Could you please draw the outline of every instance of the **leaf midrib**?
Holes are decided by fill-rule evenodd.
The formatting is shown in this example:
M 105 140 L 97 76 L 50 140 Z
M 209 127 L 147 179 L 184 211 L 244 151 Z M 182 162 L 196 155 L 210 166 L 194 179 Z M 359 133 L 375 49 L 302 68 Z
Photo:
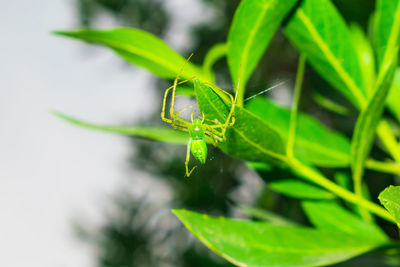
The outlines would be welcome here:
M 336 71 L 337 73 L 342 79 L 348 88 L 359 103 L 362 109 L 366 105 L 366 101 L 364 97 L 361 93 L 360 88 L 356 85 L 347 72 L 343 68 L 330 49 L 325 43 L 313 24 L 308 17 L 300 7 L 297 12 L 298 16 L 305 26 L 308 29 L 316 44 L 318 44 L 321 50 L 326 56 L 328 60 Z
M 241 62 L 244 67 L 239 68 L 239 69 L 238 77 L 235 78 L 241 77 L 245 77 L 241 80 L 244 81 L 240 83 L 243 83 L 246 78 L 248 78 L 243 76 L 243 73 L 247 67 L 248 63 L 248 56 L 250 48 L 253 44 L 254 42 L 255 36 L 257 32 L 261 26 L 263 19 L 266 13 L 271 5 L 272 1 L 271 1 L 266 4 L 263 5 L 262 10 L 259 14 L 260 14 L 256 21 L 255 26 L 250 30 L 249 35 L 248 42 L 246 42 L 241 58 L 242 58 Z
M 154 56 L 153 57 L 154 53 L 149 53 L 145 50 L 136 48 L 135 46 L 124 44 L 122 44 L 117 41 L 111 40 L 109 39 L 104 42 L 104 38 L 100 38 L 95 36 L 91 36 L 87 37 L 83 36 L 82 39 L 106 45 L 111 47 L 115 49 L 124 50 L 129 53 L 141 56 L 151 61 L 155 62 L 169 71 L 176 74 L 176 67 L 167 60 L 160 60 L 160 57 Z M 201 80 L 207 81 L 201 72 L 199 72 L 195 66 L 186 66 L 186 68 L 190 68 L 192 72 L 197 74 L 192 76 L 198 76 Z M 73 33 L 70 36 L 77 38 L 81 38 L 78 33 Z M 166 44 L 165 46 L 166 49 L 171 50 Z

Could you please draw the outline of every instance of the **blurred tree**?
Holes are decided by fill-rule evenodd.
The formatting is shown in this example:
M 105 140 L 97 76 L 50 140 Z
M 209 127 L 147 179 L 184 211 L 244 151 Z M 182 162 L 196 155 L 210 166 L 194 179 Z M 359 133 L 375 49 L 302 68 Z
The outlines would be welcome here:
M 85 27 L 90 27 L 94 25 L 99 17 L 105 13 L 110 15 L 115 18 L 120 26 L 135 27 L 154 33 L 156 35 L 161 36 L 168 27 L 170 17 L 165 10 L 163 6 L 163 1 L 157 0 L 77 0 L 77 8 L 79 16 L 79 25 Z

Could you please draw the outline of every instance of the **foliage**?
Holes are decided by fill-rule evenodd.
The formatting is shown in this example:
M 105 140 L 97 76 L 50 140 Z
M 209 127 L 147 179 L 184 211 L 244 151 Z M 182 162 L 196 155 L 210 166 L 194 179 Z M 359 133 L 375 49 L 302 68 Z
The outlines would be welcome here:
M 397 225 L 399 221 L 399 209 L 400 197 L 398 187 L 389 187 L 378 196 L 384 208 L 369 197 L 375 194 L 366 177 L 367 169 L 374 170 L 373 180 L 400 174 L 400 145 L 388 120 L 399 127 L 399 89 L 397 60 L 400 35 L 400 2 L 396 0 L 378 0 L 367 34 L 360 25 L 353 24 L 349 27 L 343 17 L 330 0 L 279 1 L 271 0 L 242 0 L 236 11 L 225 42 L 210 49 L 202 65 L 187 63 L 181 76 L 187 79 L 197 77 L 192 94 L 196 97 L 200 111 L 208 118 L 224 121 L 233 103 L 214 89 L 216 74 L 212 66 L 223 56 L 227 56 L 227 64 L 238 98 L 234 112 L 235 124 L 227 129 L 225 142 L 218 143 L 218 147 L 228 155 L 244 161 L 264 179 L 271 190 L 290 198 L 296 198 L 313 227 L 302 226 L 268 212 L 264 214 L 256 209 L 247 208 L 248 213 L 266 219 L 262 222 L 217 218 L 186 210 L 173 210 L 176 216 L 207 247 L 233 264 L 240 266 L 319 266 L 337 263 L 377 249 L 384 255 L 388 255 L 388 248 L 398 248 L 399 242 L 389 239 L 379 226 L 385 224 L 381 219 Z M 330 129 L 306 112 L 297 114 L 298 104 L 310 100 L 304 97 L 300 100 L 301 84 L 304 74 L 304 60 L 300 60 L 292 108 L 288 109 L 269 99 L 257 97 L 245 103 L 246 87 L 273 38 L 280 25 L 288 40 L 309 63 L 313 71 L 326 81 L 325 92 L 318 95 L 336 107 L 342 107 L 336 102 L 343 102 L 359 112 L 351 139 L 336 129 Z M 56 33 L 109 47 L 128 62 L 148 70 L 162 78 L 173 79 L 186 60 L 156 36 L 139 29 L 122 28 L 110 30 L 92 30 L 60 31 Z M 158 127 L 143 127 L 97 126 L 57 113 L 61 118 L 83 127 L 177 144 L 186 143 L 187 137 L 182 133 Z M 374 150 L 380 150 L 380 154 L 393 159 L 383 161 L 375 158 Z M 352 186 L 348 186 L 350 179 L 342 175 L 342 169 L 351 170 Z M 278 172 L 287 176 L 276 179 L 270 178 Z M 384 112 L 386 106 L 393 114 Z M 391 238 L 395 229 L 391 226 Z M 330 177 L 341 177 L 334 181 Z

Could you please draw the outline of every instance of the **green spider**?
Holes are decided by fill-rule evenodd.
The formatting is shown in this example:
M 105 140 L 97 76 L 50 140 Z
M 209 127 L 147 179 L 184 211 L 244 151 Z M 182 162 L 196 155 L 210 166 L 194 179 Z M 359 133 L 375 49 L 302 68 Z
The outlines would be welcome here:
M 225 94 L 230 98 L 232 105 L 230 112 L 227 117 L 225 122 L 221 123 L 216 120 L 212 120 L 206 119 L 203 112 L 201 118 L 193 118 L 195 111 L 191 112 L 191 122 L 185 120 L 179 117 L 180 113 L 195 106 L 196 104 L 192 105 L 174 113 L 175 97 L 177 85 L 193 80 L 195 78 L 178 82 L 179 77 L 191 56 L 190 56 L 182 67 L 174 81 L 173 86 L 167 88 L 164 95 L 161 116 L 162 120 L 170 124 L 175 129 L 188 132 L 190 137 L 188 143 L 185 164 L 186 175 L 188 178 L 197 166 L 194 166 L 189 172 L 190 151 L 193 155 L 201 164 L 205 164 L 207 156 L 207 146 L 205 140 L 206 137 L 210 137 L 213 142 L 214 146 L 216 146 L 218 142 L 225 142 L 226 138 L 225 137 L 226 130 L 228 126 L 233 126 L 235 121 L 233 114 L 236 101 L 236 94 L 234 99 L 232 95 L 217 87 L 211 86 L 214 90 L 217 90 Z M 166 118 L 165 115 L 166 102 L 168 95 L 172 89 L 172 96 L 169 114 L 170 118 Z M 210 122 L 210 124 L 204 124 L 205 121 Z

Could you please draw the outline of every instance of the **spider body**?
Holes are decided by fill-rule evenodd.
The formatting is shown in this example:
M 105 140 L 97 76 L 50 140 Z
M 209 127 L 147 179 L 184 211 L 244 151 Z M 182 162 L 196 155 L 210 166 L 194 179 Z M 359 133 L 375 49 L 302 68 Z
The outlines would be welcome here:
M 207 157 L 207 151 L 206 136 L 215 146 L 219 142 L 225 142 L 225 133 L 228 126 L 233 126 L 235 119 L 233 115 L 236 101 L 236 95 L 234 99 L 232 95 L 217 87 L 211 86 L 213 90 L 218 91 L 227 95 L 232 103 L 230 112 L 226 117 L 226 121 L 222 123 L 215 119 L 214 120 L 204 118 L 206 117 L 202 113 L 202 119 L 198 118 L 194 119 L 193 116 L 195 112 L 193 111 L 191 115 L 191 121 L 185 120 L 179 116 L 180 113 L 195 106 L 193 105 L 176 112 L 174 111 L 176 90 L 176 86 L 189 80 L 182 81 L 178 83 L 179 77 L 185 65 L 184 65 L 175 79 L 173 86 L 167 88 L 164 96 L 161 114 L 162 120 L 170 124 L 174 128 L 178 130 L 188 132 L 190 138 L 187 147 L 187 151 L 185 163 L 186 175 L 188 178 L 197 166 L 195 166 L 189 171 L 190 152 L 200 163 L 204 164 Z M 172 91 L 170 108 L 169 111 L 169 118 L 165 116 L 167 98 L 170 91 Z M 194 83 L 200 83 L 195 78 L 191 79 Z M 189 57 L 185 64 L 189 61 L 190 57 Z M 209 123 L 205 123 L 206 120 Z

